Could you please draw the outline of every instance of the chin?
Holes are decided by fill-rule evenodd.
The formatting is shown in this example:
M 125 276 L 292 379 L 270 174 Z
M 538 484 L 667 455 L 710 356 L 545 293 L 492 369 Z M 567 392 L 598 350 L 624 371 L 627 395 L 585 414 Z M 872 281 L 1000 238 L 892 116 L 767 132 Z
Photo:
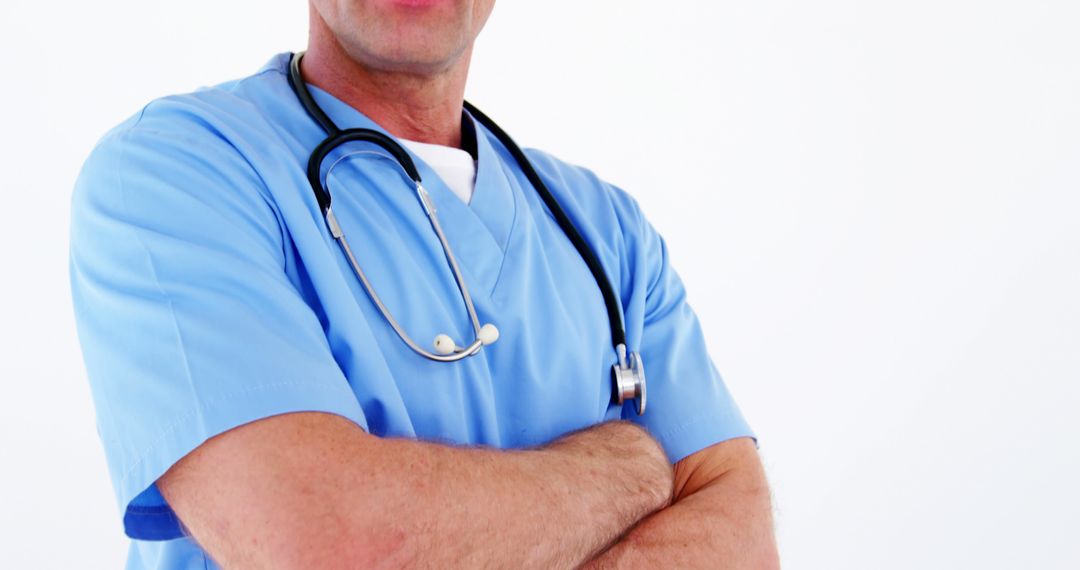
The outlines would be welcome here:
M 451 67 L 459 61 L 483 26 L 492 5 L 490 0 L 316 0 L 313 5 L 320 6 L 328 24 L 339 44 L 353 60 L 367 67 L 384 71 L 424 74 L 438 73 Z
M 353 46 L 353 49 L 345 48 L 350 56 L 356 61 L 371 69 L 388 72 L 396 72 L 423 75 L 435 74 L 445 71 L 458 62 L 466 46 L 437 49 L 442 46 L 398 44 L 391 49 L 384 43 L 376 49 L 363 49 L 367 46 Z
M 466 29 L 437 24 L 425 26 L 421 23 L 397 25 L 376 30 L 360 30 L 345 44 L 346 50 L 355 59 L 366 65 L 380 70 L 419 73 L 433 73 L 445 70 L 455 64 L 470 45 L 471 38 Z

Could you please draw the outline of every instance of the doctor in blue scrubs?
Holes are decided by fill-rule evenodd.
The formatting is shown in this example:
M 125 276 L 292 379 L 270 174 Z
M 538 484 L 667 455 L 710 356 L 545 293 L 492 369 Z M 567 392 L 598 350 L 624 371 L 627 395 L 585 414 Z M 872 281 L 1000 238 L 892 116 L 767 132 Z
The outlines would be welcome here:
M 80 173 L 72 199 L 70 271 L 78 331 L 124 531 L 132 539 L 128 568 L 587 567 L 775 567 L 776 561 L 768 494 L 753 436 L 712 362 L 664 243 L 628 193 L 542 151 L 527 149 L 524 155 L 597 258 L 616 295 L 628 345 L 647 365 L 647 408 L 639 416 L 634 399 L 618 404 L 612 394 L 612 331 L 598 283 L 507 145 L 462 105 L 473 42 L 491 12 L 493 0 L 311 0 L 311 37 L 299 70 L 314 102 L 337 127 L 373 129 L 399 143 L 414 164 L 458 264 L 480 322 L 497 326 L 498 340 L 453 363 L 426 359 L 403 342 L 363 286 L 328 224 L 306 172 L 309 156 L 327 134 L 289 86 L 290 53 L 277 54 L 250 77 L 151 102 L 102 138 Z M 356 140 L 335 148 L 320 165 L 317 176 L 333 199 L 333 212 L 373 290 L 407 335 L 426 347 L 441 333 L 461 344 L 471 342 L 475 331 L 447 258 L 407 172 L 384 147 Z

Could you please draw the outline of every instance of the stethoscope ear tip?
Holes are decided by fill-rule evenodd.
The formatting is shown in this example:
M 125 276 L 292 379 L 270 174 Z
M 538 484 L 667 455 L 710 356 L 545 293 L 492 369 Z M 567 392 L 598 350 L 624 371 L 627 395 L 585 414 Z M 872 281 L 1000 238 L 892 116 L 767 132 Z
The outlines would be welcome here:
M 434 340 L 434 348 L 437 354 L 444 355 L 449 355 L 453 353 L 457 347 L 456 344 L 448 334 L 438 334 Z
M 498 328 L 491 323 L 488 323 L 483 325 L 480 329 L 478 336 L 484 346 L 490 345 L 497 341 L 500 334 Z
M 457 345 L 450 336 L 444 333 L 436 335 L 433 345 L 436 353 L 440 355 L 447 356 L 456 353 L 468 351 L 472 354 L 478 351 L 479 346 L 485 346 L 490 345 L 497 341 L 499 337 L 499 330 L 492 323 L 487 323 L 480 328 L 477 337 L 479 344 L 474 343 L 469 346 L 464 348 Z

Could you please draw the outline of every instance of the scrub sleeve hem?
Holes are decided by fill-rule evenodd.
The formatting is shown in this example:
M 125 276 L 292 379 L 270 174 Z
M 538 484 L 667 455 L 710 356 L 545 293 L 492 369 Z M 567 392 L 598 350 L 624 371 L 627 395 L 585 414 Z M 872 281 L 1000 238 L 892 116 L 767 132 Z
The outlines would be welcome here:
M 302 381 L 291 381 L 254 386 L 244 390 L 221 395 L 201 402 L 199 406 L 180 416 L 163 429 L 154 441 L 127 470 L 117 486 L 120 492 L 125 534 L 132 539 L 151 540 L 168 540 L 184 537 L 179 520 L 156 488 L 156 481 L 174 464 L 208 439 L 245 424 L 281 414 L 300 412 L 322 412 L 342 416 L 368 431 L 366 419 L 354 393 L 342 379 L 341 383 Z
M 757 437 L 741 417 L 736 422 L 728 421 L 723 421 L 715 414 L 711 414 L 692 418 L 669 429 L 654 432 L 650 430 L 653 436 L 661 445 L 668 456 L 669 461 L 673 464 L 694 453 L 717 443 L 741 437 L 751 437 L 757 447 Z

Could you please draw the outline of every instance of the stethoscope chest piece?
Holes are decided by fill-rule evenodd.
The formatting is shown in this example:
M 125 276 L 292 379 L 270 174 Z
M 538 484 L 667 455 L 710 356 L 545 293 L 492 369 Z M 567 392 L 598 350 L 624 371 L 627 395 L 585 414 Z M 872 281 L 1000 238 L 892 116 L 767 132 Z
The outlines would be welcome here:
M 626 353 L 625 345 L 620 344 L 617 348 L 619 360 L 612 368 L 613 392 L 613 402 L 620 405 L 629 400 L 636 400 L 636 410 L 638 415 L 643 415 L 646 405 L 646 379 L 642 359 L 637 352 Z

